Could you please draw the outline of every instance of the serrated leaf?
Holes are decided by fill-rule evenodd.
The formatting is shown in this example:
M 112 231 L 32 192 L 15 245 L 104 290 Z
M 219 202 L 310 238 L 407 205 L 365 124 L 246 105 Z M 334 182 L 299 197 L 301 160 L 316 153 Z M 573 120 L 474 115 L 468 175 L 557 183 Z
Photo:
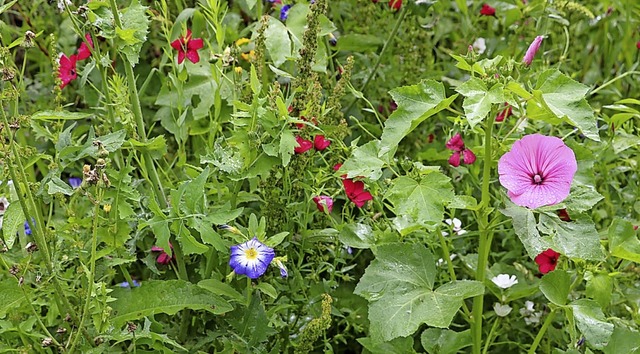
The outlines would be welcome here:
M 564 202 L 567 208 L 570 212 L 581 213 L 591 209 L 597 203 L 604 198 L 600 193 L 598 193 L 594 187 L 586 185 L 576 181 L 573 182 L 571 187 L 571 191 L 569 197 Z
M 199 217 L 194 217 L 189 220 L 189 226 L 193 228 L 198 231 L 203 242 L 207 244 L 211 245 L 219 252 L 227 252 L 229 248 L 222 239 L 220 235 L 215 231 L 208 221 L 204 220 Z
M 532 119 L 540 119 L 544 120 L 551 119 L 561 119 L 566 122 L 579 129 L 587 137 L 595 141 L 600 141 L 596 120 L 593 110 L 586 101 L 585 96 L 590 88 L 573 80 L 559 71 L 554 69 L 550 69 L 539 75 L 538 80 L 534 94 L 535 99 L 529 101 L 527 107 L 528 116 Z
M 599 235 L 592 220 L 588 216 L 580 215 L 572 222 L 565 222 L 559 219 L 558 215 L 544 213 L 540 215 L 539 230 L 549 230 L 552 234 L 552 239 L 557 248 L 551 247 L 559 252 L 569 257 L 587 260 L 604 260 L 604 254 L 601 248 Z
M 409 215 L 417 222 L 423 225 L 435 225 L 441 223 L 444 218 L 444 205 L 450 202 L 454 198 L 453 188 L 448 177 L 439 172 L 435 172 L 426 175 L 417 181 L 409 177 L 404 176 L 397 178 L 392 181 L 392 186 L 385 197 L 388 200 L 393 204 L 395 215 Z
M 278 67 L 284 63 L 291 55 L 291 41 L 289 37 L 288 30 L 282 22 L 268 15 L 268 25 L 264 32 L 265 38 L 265 46 L 274 66 Z
M 2 218 L 2 231 L 4 239 L 4 242 L 8 249 L 12 248 L 15 242 L 17 236 L 18 228 L 24 225 L 26 219 L 22 209 L 19 203 L 15 202 L 10 204 L 9 204 Z
M 556 270 L 543 275 L 540 285 L 540 290 L 548 300 L 557 305 L 561 306 L 566 304 L 570 289 L 571 283 L 571 277 L 565 270 Z
M 589 344 L 598 349 L 602 349 L 606 346 L 610 339 L 614 329 L 614 325 L 605 321 L 606 319 L 602 311 L 596 302 L 588 299 L 581 299 L 571 303 L 571 307 L 573 310 L 573 315 L 577 325 Z
M 633 261 L 634 262 L 640 263 L 640 242 L 637 237 L 633 228 L 633 224 L 630 222 L 616 217 L 612 222 L 608 229 L 609 249 L 612 256 Z
M 422 122 L 429 117 L 448 107 L 457 95 L 446 98 L 444 87 L 442 83 L 431 80 L 424 80 L 416 85 L 400 87 L 390 91 L 391 95 L 398 107 L 389 117 L 386 121 L 381 138 L 378 155 L 380 157 L 391 151 L 395 151 L 400 141 L 412 131 Z
M 76 127 L 76 123 L 74 122 L 58 135 L 58 140 L 55 145 L 56 150 L 58 153 L 62 151 L 65 147 L 70 146 L 72 143 L 72 133 L 71 135 L 72 130 Z
M 111 323 L 115 328 L 119 328 L 127 321 L 136 320 L 159 313 L 173 315 L 184 309 L 199 310 L 205 310 L 214 314 L 221 314 L 232 310 L 232 306 L 221 297 L 186 281 L 180 280 L 171 280 L 161 281 L 151 280 L 143 283 L 141 287 L 129 288 L 116 288 L 109 295 L 117 300 L 109 304 L 112 308 Z
M 477 78 L 473 77 L 458 87 L 455 90 L 464 96 L 463 106 L 466 118 L 472 128 L 483 120 L 488 115 L 491 110 L 491 104 L 505 103 L 505 98 L 503 92 L 503 86 L 500 84 L 496 84 L 489 89 L 483 81 Z
M 142 46 L 146 40 L 150 21 L 146 13 L 147 6 L 142 6 L 138 1 L 133 1 L 121 16 L 122 28 L 115 28 L 119 39 L 116 43 L 119 51 L 126 56 L 131 66 L 135 66 L 139 60 L 139 56 Z
M 434 280 L 436 274 L 434 257 L 423 245 L 396 243 L 379 246 L 375 260 L 370 263 L 354 292 L 369 301 L 370 336 L 376 341 L 386 341 L 410 335 L 416 331 L 421 324 L 425 323 L 430 326 L 445 328 L 449 326 L 453 318 L 460 307 L 464 298 L 477 295 L 484 291 L 483 284 L 473 281 L 459 281 L 448 283 L 433 291 Z
M 378 180 L 382 175 L 382 168 L 385 164 L 385 162 L 378 158 L 379 154 L 379 149 L 380 141 L 374 140 L 354 149 L 351 156 L 344 162 L 340 170 L 342 172 L 347 173 L 347 178 L 364 177 L 373 180 Z
M 196 214 L 203 213 L 206 203 L 205 185 L 210 173 L 210 169 L 208 165 L 195 179 L 186 182 L 183 196 L 184 204 L 186 212 L 190 214 Z
M 526 208 L 518 206 L 506 200 L 506 208 L 499 211 L 503 214 L 512 219 L 513 230 L 519 238 L 531 259 L 535 259 L 535 257 L 544 251 L 554 246 L 549 237 L 541 237 L 536 226 L 536 220 L 532 211 Z
M 294 153 L 294 149 L 298 146 L 298 144 L 293 134 L 290 130 L 286 129 L 282 131 L 280 139 L 279 149 L 279 153 L 281 157 L 283 166 L 286 167 L 290 163 L 291 157 Z

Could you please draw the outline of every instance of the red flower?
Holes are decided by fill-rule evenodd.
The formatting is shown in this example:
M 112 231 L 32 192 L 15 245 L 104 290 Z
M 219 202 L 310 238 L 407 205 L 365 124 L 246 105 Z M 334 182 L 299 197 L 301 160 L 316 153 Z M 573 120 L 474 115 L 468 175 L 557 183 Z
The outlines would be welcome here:
M 497 122 L 501 122 L 503 121 L 511 115 L 512 115 L 512 107 L 507 103 L 505 103 L 504 106 L 508 107 L 506 108 L 499 113 L 496 117 L 495 121 Z
M 157 252 L 161 252 L 157 259 L 156 258 L 157 263 L 165 265 L 169 264 L 172 259 L 173 258 L 175 258 L 175 254 L 171 257 L 166 253 L 162 247 L 156 246 L 151 247 L 151 251 Z M 170 248 L 173 249 L 173 248 L 170 242 Z
M 299 136 L 296 136 L 296 141 L 298 144 L 298 146 L 294 148 L 294 152 L 298 154 L 301 154 L 309 150 L 314 146 L 312 142 L 303 138 Z
M 639 40 L 636 44 L 637 49 L 640 49 L 640 42 Z
M 80 60 L 84 60 L 90 57 L 91 55 L 91 51 L 89 48 L 93 49 L 93 42 L 90 34 L 88 32 L 85 36 L 86 40 L 89 44 L 89 46 L 88 47 L 84 41 L 83 41 L 80 46 L 78 50 L 77 59 Z
M 429 134 L 427 138 L 427 142 L 430 143 L 432 143 L 433 142 L 435 138 L 434 134 Z
M 325 138 L 324 135 L 316 135 L 314 139 L 314 146 L 316 150 L 321 151 L 327 148 L 331 143 L 331 141 Z
M 59 89 L 63 89 L 69 83 L 77 78 L 77 73 L 76 69 L 77 57 L 76 55 L 72 55 L 68 58 L 65 54 L 61 54 L 59 61 L 59 69 L 58 76 L 62 82 Z
M 476 160 L 476 156 L 471 150 L 466 148 L 463 140 L 459 132 L 455 134 L 445 145 L 446 148 L 453 151 L 453 153 L 447 162 L 454 167 L 458 167 L 461 162 L 461 156 L 463 164 L 473 164 Z
M 333 200 L 331 197 L 327 196 L 316 196 L 312 198 L 316 205 L 319 211 L 324 213 L 326 209 L 328 213 L 332 213 L 333 204 Z
M 481 15 L 486 16 L 495 16 L 495 12 L 496 12 L 495 8 L 494 8 L 489 5 L 485 3 L 482 6 L 480 13 Z
M 191 30 L 187 30 L 187 34 L 172 42 L 171 45 L 174 49 L 178 50 L 178 64 L 180 64 L 184 61 L 185 57 L 189 59 L 193 64 L 199 62 L 200 58 L 197 50 L 203 48 L 204 44 L 202 38 L 192 38 L 192 34 Z
M 338 171 L 342 166 L 342 164 L 340 163 L 338 163 L 333 166 L 334 171 Z
M 560 253 L 557 252 L 552 249 L 548 249 L 537 256 L 536 256 L 534 261 L 538 264 L 539 270 L 542 274 L 546 274 L 554 270 L 555 270 Z
M 390 0 L 389 2 L 389 6 L 394 10 L 398 10 L 401 8 L 402 4 L 402 0 Z
M 374 199 L 369 191 L 364 191 L 364 183 L 361 181 L 353 181 L 352 179 L 348 179 L 344 178 L 342 182 L 346 193 L 348 197 L 357 207 L 361 208 L 368 201 Z
M 561 209 L 557 211 L 557 214 L 562 221 L 568 222 L 572 221 L 566 209 Z

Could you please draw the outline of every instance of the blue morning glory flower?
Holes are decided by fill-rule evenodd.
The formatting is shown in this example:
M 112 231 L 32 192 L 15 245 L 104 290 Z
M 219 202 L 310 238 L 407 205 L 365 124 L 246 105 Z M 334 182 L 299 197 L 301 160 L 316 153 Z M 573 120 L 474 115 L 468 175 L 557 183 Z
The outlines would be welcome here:
M 285 5 L 281 8 L 280 15 L 280 20 L 285 22 L 288 16 L 289 9 L 291 8 L 291 5 Z
M 264 274 L 268 266 L 275 256 L 274 250 L 263 244 L 254 237 L 254 238 L 244 243 L 235 246 L 231 246 L 231 256 L 229 264 L 236 274 L 241 275 L 245 275 L 254 280 Z
M 68 180 L 69 183 L 71 187 L 75 189 L 80 187 L 82 183 L 82 179 L 77 177 L 70 177 Z
M 123 282 L 118 284 L 119 287 L 124 288 L 129 288 L 130 284 L 126 281 Z M 133 285 L 134 287 L 138 287 L 142 284 L 136 280 L 132 280 Z
M 284 258 L 286 261 L 286 257 L 279 257 L 278 257 L 274 259 L 275 264 L 279 267 L 280 271 L 281 277 L 285 278 L 288 277 L 288 271 L 282 260 L 282 258 Z

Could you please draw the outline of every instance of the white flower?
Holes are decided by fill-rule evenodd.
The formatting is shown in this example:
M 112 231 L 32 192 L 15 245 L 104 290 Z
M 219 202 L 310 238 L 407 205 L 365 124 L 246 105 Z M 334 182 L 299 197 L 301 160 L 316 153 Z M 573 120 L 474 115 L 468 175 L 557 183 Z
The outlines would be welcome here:
M 485 52 L 486 48 L 486 42 L 484 38 L 480 37 L 476 39 L 472 45 L 472 47 L 479 53 L 477 54 L 482 54 Z
M 442 259 L 444 258 L 439 258 L 436 264 L 439 268 L 447 263 Z M 454 254 L 450 254 L 450 260 L 454 260 L 457 256 L 455 253 Z
M 61 13 L 65 11 L 66 7 L 69 6 L 73 5 L 72 1 L 70 0 L 58 0 L 57 3 L 57 5 L 58 9 Z
M 499 274 L 491 279 L 494 284 L 503 289 L 506 289 L 518 283 L 518 281 L 516 275 L 503 274 Z
M 519 310 L 520 314 L 524 316 L 525 323 L 528 325 L 541 323 L 540 322 L 542 314 L 542 312 L 540 311 L 536 312 L 534 308 L 534 303 L 530 301 L 526 301 L 525 304 L 525 308 L 522 308 Z
M 452 226 L 452 230 L 458 235 L 461 235 L 466 233 L 467 231 L 463 229 L 462 228 L 462 224 L 460 220 L 456 218 L 452 218 L 454 219 L 445 219 L 444 221 L 448 226 Z M 448 233 L 443 231 L 441 235 L 446 236 L 450 235 Z
M 492 305 L 497 316 L 501 317 L 505 317 L 506 316 L 512 311 L 512 307 L 511 307 L 508 305 L 504 305 L 497 302 Z

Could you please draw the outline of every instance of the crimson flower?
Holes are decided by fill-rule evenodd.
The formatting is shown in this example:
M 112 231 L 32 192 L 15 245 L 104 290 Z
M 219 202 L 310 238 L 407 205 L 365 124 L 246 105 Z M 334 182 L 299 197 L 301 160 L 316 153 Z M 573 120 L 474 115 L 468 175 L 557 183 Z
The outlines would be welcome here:
M 326 209 L 327 213 L 332 213 L 333 204 L 333 200 L 331 197 L 327 196 L 316 196 L 312 198 L 316 205 L 319 211 L 324 213 Z
M 68 58 L 65 54 L 61 54 L 59 61 L 59 69 L 58 76 L 62 82 L 59 89 L 63 89 L 69 83 L 77 78 L 77 73 L 76 69 L 77 57 L 76 55 L 72 55 Z
M 640 49 L 640 42 L 639 40 L 636 44 L 637 49 Z
M 89 46 L 88 47 L 84 41 L 83 41 L 80 46 L 78 50 L 77 59 L 80 60 L 84 60 L 90 57 L 91 55 L 91 51 L 89 48 L 93 49 L 93 42 L 90 34 L 88 33 L 84 35 L 86 40 L 89 44 Z
M 173 257 L 171 257 L 167 254 L 163 248 L 158 246 L 153 246 L 150 251 L 157 252 L 161 252 L 159 256 L 157 257 L 156 262 L 160 264 L 165 265 L 169 264 L 172 259 L 173 258 L 175 258 L 175 254 L 173 254 Z M 173 249 L 173 248 L 170 242 L 170 248 Z
M 342 164 L 340 163 L 338 163 L 333 166 L 334 171 L 338 171 L 342 166 Z
M 194 64 L 199 62 L 200 58 L 197 50 L 203 48 L 204 44 L 202 38 L 192 38 L 192 32 L 188 28 L 186 36 L 182 36 L 171 43 L 171 47 L 172 47 L 178 51 L 178 64 L 180 64 L 184 61 L 185 57 L 189 59 Z
M 361 181 L 353 181 L 352 179 L 348 179 L 344 178 L 342 181 L 344 188 L 348 198 L 360 208 L 368 201 L 374 199 L 369 191 L 364 191 L 364 183 Z
M 448 161 L 451 166 L 457 167 L 460 165 L 461 161 L 465 164 L 473 164 L 476 160 L 476 156 L 471 150 L 466 148 L 463 140 L 459 132 L 455 134 L 445 145 L 446 148 L 453 151 L 453 153 Z
M 556 211 L 559 218 L 563 221 L 568 222 L 572 221 L 566 209 L 561 209 Z
M 574 152 L 559 138 L 545 136 L 538 134 L 531 134 L 524 137 L 514 143 L 510 151 L 503 155 L 498 162 L 499 181 L 508 191 L 508 195 L 512 202 L 517 205 L 534 209 L 542 206 L 560 203 L 569 195 L 571 183 L 577 170 L 577 163 Z
M 543 252 L 535 257 L 534 261 L 538 264 L 539 270 L 542 274 L 546 274 L 554 270 L 555 270 L 560 254 L 552 249 L 548 249 Z
M 296 141 L 298 144 L 298 146 L 294 148 L 294 152 L 298 154 L 301 154 L 313 148 L 314 144 L 309 140 L 304 139 L 300 136 L 296 136 Z
M 314 146 L 316 150 L 321 151 L 326 149 L 331 143 L 331 141 L 325 138 L 324 135 L 316 135 L 314 138 Z
M 396 11 L 400 9 L 402 5 L 402 0 L 391 0 L 389 1 L 389 5 L 393 10 L 397 10 Z
M 495 12 L 496 12 L 495 8 L 485 3 L 482 6 L 480 13 L 481 15 L 486 16 L 495 16 Z
M 496 117 L 495 121 L 497 122 L 501 122 L 503 121 L 511 115 L 512 115 L 512 107 L 507 103 L 506 103 L 503 105 L 507 107 L 499 113 Z

